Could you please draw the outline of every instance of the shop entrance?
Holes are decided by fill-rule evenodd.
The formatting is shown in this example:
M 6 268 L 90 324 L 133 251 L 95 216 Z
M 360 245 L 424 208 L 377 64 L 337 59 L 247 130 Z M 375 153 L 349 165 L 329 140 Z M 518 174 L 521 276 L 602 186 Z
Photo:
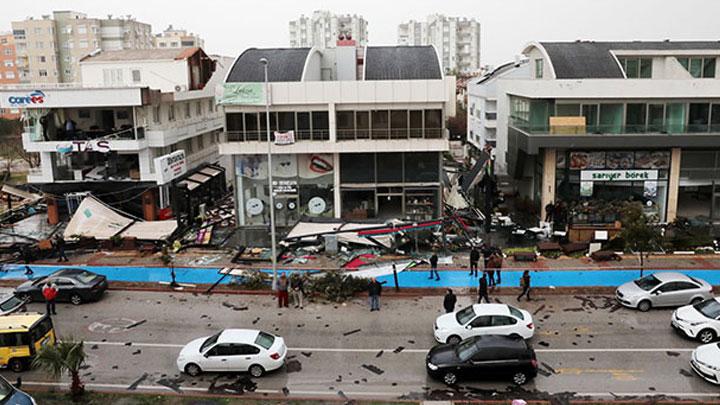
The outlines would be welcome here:
M 402 188 L 397 189 L 391 188 L 378 188 L 377 199 L 378 217 L 383 219 L 400 218 L 403 216 L 403 195 Z

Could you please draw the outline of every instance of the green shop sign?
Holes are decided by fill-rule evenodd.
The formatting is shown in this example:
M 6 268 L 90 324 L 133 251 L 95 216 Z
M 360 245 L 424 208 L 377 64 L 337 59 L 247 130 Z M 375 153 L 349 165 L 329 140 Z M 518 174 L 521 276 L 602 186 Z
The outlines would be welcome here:
M 581 181 L 591 182 L 594 181 L 654 181 L 658 179 L 658 170 L 585 170 L 581 172 Z
M 220 103 L 226 105 L 265 105 L 265 87 L 263 83 L 226 83 L 223 87 L 223 94 Z

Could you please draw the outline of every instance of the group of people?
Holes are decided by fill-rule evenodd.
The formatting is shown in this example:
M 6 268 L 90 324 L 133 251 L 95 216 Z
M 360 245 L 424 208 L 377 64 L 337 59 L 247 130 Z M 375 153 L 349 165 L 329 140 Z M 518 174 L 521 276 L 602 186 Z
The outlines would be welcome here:
M 289 307 L 289 298 L 292 298 L 295 308 L 304 309 L 305 281 L 306 275 L 301 275 L 297 273 L 292 273 L 290 277 L 288 278 L 285 273 L 281 273 L 281 274 L 277 281 L 276 291 L 278 300 L 278 308 Z

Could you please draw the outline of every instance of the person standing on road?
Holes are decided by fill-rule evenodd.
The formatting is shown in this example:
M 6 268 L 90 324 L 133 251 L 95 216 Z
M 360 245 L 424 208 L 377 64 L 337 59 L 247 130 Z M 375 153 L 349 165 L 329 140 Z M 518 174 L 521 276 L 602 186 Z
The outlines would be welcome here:
M 290 285 L 292 297 L 294 303 L 294 307 L 297 308 L 303 309 L 304 291 L 304 282 L 301 275 L 295 273 L 291 275 Z
M 371 312 L 380 310 L 380 299 L 382 288 L 382 284 L 378 282 L 376 278 L 372 278 L 368 286 L 368 293 L 369 295 Z
M 278 307 L 280 308 L 284 307 L 288 308 L 288 280 L 285 274 L 286 273 L 282 273 L 277 283 L 277 287 Z
M 457 301 L 457 297 L 456 296 L 451 289 L 447 289 L 447 292 L 444 298 L 443 305 L 444 308 L 447 314 L 453 312 Z
M 42 292 L 44 298 L 46 302 L 46 313 L 50 315 L 56 315 L 56 307 L 55 302 L 58 292 L 56 285 L 54 284 L 45 283 L 43 287 Z
M 69 261 L 65 253 L 65 242 L 63 237 L 59 235 L 57 235 L 55 239 L 55 246 L 57 253 L 58 258 L 58 262 L 62 262 L 63 261 L 67 262 Z
M 436 282 L 440 280 L 439 274 L 437 270 L 438 258 L 437 254 L 434 251 L 433 253 L 429 260 L 430 260 L 430 267 L 431 265 L 430 275 L 429 279 L 433 279 L 433 274 L 434 274 Z
M 470 276 L 474 276 L 477 277 L 478 275 L 477 269 L 478 263 L 480 257 L 480 253 L 475 246 L 472 246 L 470 253 Z
M 494 266 L 497 278 L 496 279 L 495 285 L 499 285 L 501 282 L 501 271 L 503 264 L 503 254 L 502 252 L 498 247 L 495 252 L 496 260 L 495 266 Z
M 522 291 L 518 297 L 517 296 L 517 301 L 520 301 L 520 298 L 524 295 L 526 296 L 528 301 L 530 301 L 531 300 L 530 295 L 530 284 L 531 280 L 530 275 L 528 270 L 525 270 L 521 278 L 520 283 L 521 288 L 522 286 Z
M 478 303 L 482 303 L 484 298 L 486 303 L 490 303 L 488 292 L 488 282 L 487 275 L 488 274 L 484 273 L 483 274 L 479 281 L 478 292 Z

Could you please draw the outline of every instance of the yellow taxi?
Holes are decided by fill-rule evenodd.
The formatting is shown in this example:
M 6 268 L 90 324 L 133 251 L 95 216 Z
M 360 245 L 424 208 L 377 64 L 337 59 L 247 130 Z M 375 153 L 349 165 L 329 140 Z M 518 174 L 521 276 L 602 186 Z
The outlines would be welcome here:
M 46 345 L 53 345 L 57 342 L 55 332 L 51 318 L 47 314 L 31 313 L 22 313 L 0 317 L 0 367 L 6 367 L 16 372 L 20 372 L 27 368 L 36 352 Z

